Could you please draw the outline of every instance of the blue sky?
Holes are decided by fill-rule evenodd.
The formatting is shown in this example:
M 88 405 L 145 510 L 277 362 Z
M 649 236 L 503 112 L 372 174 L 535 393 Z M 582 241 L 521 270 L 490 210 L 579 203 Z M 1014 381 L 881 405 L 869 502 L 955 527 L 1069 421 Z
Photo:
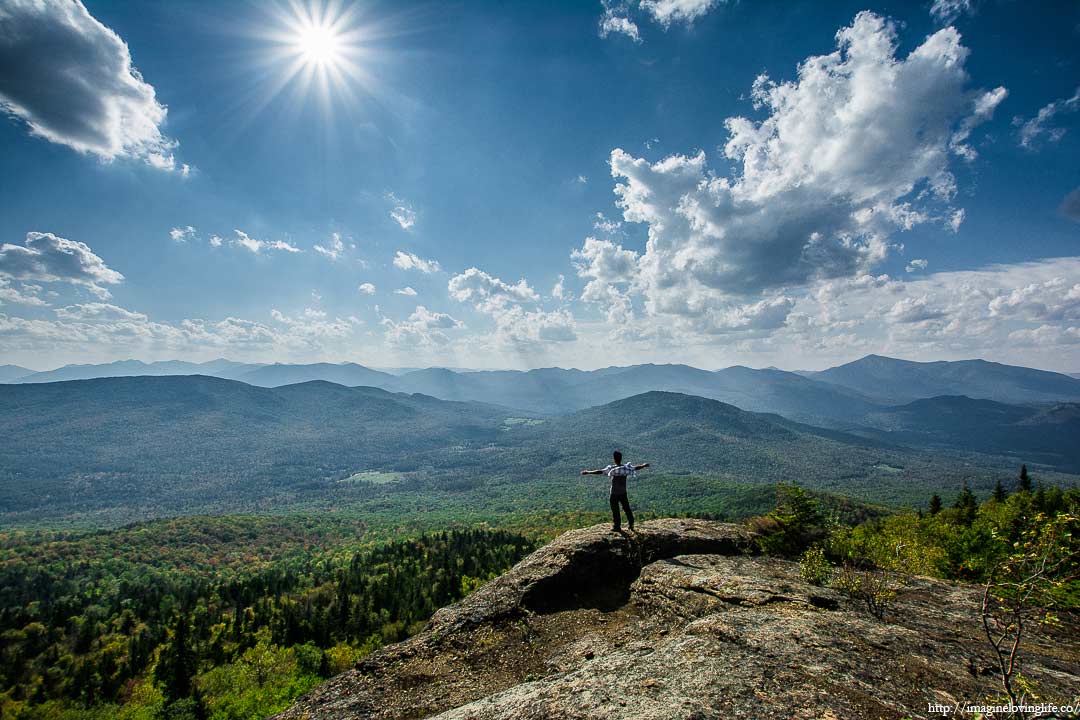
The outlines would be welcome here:
M 873 352 L 917 359 L 984 358 L 1080 372 L 1080 5 L 982 0 L 888 3 L 644 0 L 621 3 L 353 3 L 77 2 L 9 0 L 0 14 L 0 361 L 42 369 L 66 363 L 122 359 L 349 360 L 375 366 L 588 367 L 647 362 L 818 368 Z

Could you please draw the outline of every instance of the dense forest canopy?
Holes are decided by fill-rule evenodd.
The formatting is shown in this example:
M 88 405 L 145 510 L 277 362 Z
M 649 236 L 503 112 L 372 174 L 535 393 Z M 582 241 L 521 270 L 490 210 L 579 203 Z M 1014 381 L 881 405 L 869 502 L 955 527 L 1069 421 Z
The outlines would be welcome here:
M 476 527 L 412 534 L 332 515 L 191 517 L 147 522 L 107 531 L 11 531 L 0 534 L 0 710 L 5 718 L 105 719 L 261 718 L 281 708 L 326 677 L 345 670 L 365 654 L 417 631 L 434 610 L 454 601 L 505 570 L 558 530 L 604 520 L 600 512 L 508 516 L 503 529 Z M 1020 479 L 1007 481 L 981 504 L 967 486 L 952 495 L 928 497 L 916 512 L 890 512 L 836 496 L 809 494 L 796 486 L 749 487 L 727 510 L 726 518 L 770 512 L 753 522 L 772 523 L 761 548 L 794 556 L 824 536 L 829 556 L 838 562 L 854 559 L 864 568 L 888 561 L 895 547 L 909 547 L 907 571 L 970 582 L 983 581 L 1026 527 L 1066 513 L 1080 516 L 1080 490 L 1066 490 L 1031 479 L 1026 470 Z M 1075 583 L 1065 590 L 1066 609 L 1078 606 L 1080 595 Z
M 341 672 L 365 653 L 416 631 L 435 609 L 455 601 L 485 581 L 501 573 L 535 547 L 535 540 L 504 530 L 456 529 L 392 541 L 367 542 L 360 522 L 306 517 L 281 518 L 223 517 L 162 521 L 106 532 L 68 534 L 47 532 L 0 533 L 0 712 L 5 718 L 84 717 L 203 717 L 263 717 L 327 676 Z

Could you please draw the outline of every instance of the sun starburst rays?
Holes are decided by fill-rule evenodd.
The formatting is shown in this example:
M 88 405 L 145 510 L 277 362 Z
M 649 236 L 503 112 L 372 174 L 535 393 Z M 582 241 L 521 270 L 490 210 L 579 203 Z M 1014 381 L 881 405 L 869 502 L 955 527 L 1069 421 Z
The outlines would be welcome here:
M 357 90 L 369 90 L 373 82 L 365 66 L 369 50 L 364 26 L 360 22 L 356 4 L 344 5 L 339 1 L 294 0 L 276 8 L 273 28 L 264 35 L 270 46 L 268 59 L 277 69 L 268 90 L 268 101 L 290 87 L 301 101 L 315 95 L 325 108 L 337 102 L 352 104 L 358 101 Z

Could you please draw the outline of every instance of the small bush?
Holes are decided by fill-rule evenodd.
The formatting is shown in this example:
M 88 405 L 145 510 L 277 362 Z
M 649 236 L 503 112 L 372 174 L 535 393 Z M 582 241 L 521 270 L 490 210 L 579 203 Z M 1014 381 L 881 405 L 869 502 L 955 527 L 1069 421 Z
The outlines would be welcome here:
M 754 535 L 760 537 L 771 535 L 779 532 L 782 528 L 781 524 L 773 517 L 767 515 L 765 516 L 757 516 L 746 519 L 745 524 L 748 530 Z
M 800 559 L 800 574 L 803 579 L 814 585 L 825 585 L 833 574 L 832 565 L 825 556 L 823 549 L 819 546 L 814 546 L 805 551 Z
M 877 568 L 869 570 L 862 570 L 849 563 L 844 563 L 837 571 L 830 585 L 840 592 L 857 601 L 862 602 L 875 617 L 883 619 L 897 593 L 906 584 L 903 576 L 883 568 Z

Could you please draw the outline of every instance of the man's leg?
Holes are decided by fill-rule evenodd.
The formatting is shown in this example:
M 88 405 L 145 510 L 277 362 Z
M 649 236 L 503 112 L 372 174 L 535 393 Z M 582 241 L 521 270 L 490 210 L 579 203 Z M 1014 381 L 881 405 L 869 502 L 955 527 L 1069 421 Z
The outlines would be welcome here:
M 621 527 L 621 521 L 619 507 L 619 496 L 610 496 L 609 500 L 612 513 L 613 523 L 613 530 L 618 531 Z
M 624 494 L 620 498 L 620 502 L 624 510 L 627 517 L 629 529 L 633 531 L 634 525 L 634 517 L 628 500 L 628 496 Z

